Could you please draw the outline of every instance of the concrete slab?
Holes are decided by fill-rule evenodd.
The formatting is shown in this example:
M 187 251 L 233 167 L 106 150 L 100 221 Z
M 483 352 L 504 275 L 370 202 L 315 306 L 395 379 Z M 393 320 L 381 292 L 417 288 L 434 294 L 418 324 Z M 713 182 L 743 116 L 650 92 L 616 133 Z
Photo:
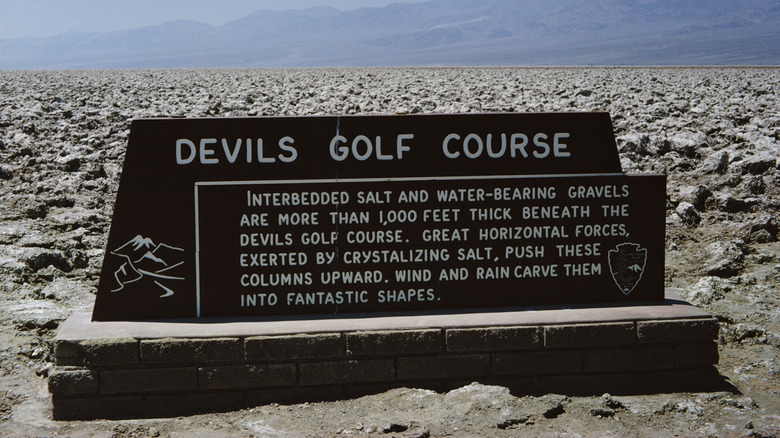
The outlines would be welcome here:
M 455 312 L 435 311 L 410 314 L 356 314 L 285 317 L 260 317 L 250 320 L 224 319 L 201 319 L 154 321 L 126 321 L 92 322 L 90 313 L 77 313 L 68 318 L 59 328 L 56 340 L 77 341 L 82 340 L 129 337 L 139 339 L 176 338 L 246 337 L 251 336 L 382 330 L 417 330 L 429 328 L 457 328 L 565 324 L 702 318 L 711 318 L 709 314 L 685 301 L 672 289 L 667 289 L 665 300 L 660 302 L 621 305 L 612 304 L 563 307 L 554 307 L 483 309 L 471 311 L 459 310 Z

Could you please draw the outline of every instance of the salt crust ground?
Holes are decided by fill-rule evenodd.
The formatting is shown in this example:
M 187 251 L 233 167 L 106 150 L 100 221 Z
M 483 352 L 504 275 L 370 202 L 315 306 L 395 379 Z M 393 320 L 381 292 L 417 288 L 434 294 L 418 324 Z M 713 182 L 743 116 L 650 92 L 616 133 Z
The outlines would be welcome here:
M 307 436 L 489 436 L 780 436 L 780 267 L 778 235 L 780 130 L 780 70 L 776 68 L 451 68 L 443 69 L 158 70 L 0 72 L 0 436 L 114 436 L 118 437 Z M 623 168 L 629 172 L 664 172 L 668 174 L 666 283 L 721 320 L 719 371 L 728 383 L 722 392 L 588 397 L 510 395 L 505 388 L 473 384 L 445 394 L 407 388 L 341 402 L 261 406 L 240 411 L 179 418 L 124 421 L 60 422 L 50 421 L 50 399 L 45 378 L 52 365 L 51 341 L 59 323 L 72 312 L 91 310 L 131 118 L 174 115 L 201 116 L 528 111 L 591 111 L 609 111 L 613 117 Z

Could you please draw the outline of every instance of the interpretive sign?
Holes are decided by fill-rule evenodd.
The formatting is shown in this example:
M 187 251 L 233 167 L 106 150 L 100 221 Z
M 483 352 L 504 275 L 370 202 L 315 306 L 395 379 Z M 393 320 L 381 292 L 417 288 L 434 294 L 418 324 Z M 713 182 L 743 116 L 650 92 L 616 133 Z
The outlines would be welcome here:
M 665 181 L 664 175 L 625 175 L 621 170 L 608 113 L 543 113 L 515 114 L 273 117 L 201 119 L 142 119 L 133 121 L 94 313 L 93 320 L 157 319 L 405 311 L 585 303 L 663 300 Z

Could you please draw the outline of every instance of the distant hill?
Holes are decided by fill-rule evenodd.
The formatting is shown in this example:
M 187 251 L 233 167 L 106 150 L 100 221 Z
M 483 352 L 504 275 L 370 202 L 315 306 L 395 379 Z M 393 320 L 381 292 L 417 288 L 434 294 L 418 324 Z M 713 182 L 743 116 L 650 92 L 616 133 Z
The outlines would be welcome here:
M 383 7 L 342 11 L 327 7 L 280 11 L 261 10 L 218 27 L 191 21 L 176 21 L 158 25 L 105 33 L 69 33 L 47 38 L 0 39 L 0 69 L 99 68 L 364 66 L 537 65 L 780 65 L 780 1 L 774 0 L 635 0 L 432 0 L 413 4 L 398 3 Z

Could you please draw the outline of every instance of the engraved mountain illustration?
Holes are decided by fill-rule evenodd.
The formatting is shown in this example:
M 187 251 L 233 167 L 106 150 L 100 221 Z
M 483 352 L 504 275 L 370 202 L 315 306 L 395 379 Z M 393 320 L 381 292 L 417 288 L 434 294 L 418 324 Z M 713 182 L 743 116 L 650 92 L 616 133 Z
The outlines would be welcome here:
M 131 263 L 125 262 L 120 267 L 116 272 L 115 270 L 114 276 L 120 286 L 137 281 L 143 278 L 143 274 L 137 271 Z
M 146 238 L 140 235 L 137 235 L 129 241 L 112 252 L 116 253 L 121 252 L 128 253 L 138 251 L 144 249 L 153 248 L 155 245 L 152 239 Z
M 147 287 L 151 283 L 164 290 L 160 298 L 174 295 L 174 290 L 165 285 L 164 282 L 180 280 L 185 279 L 177 272 L 183 264 L 184 250 L 180 248 L 163 243 L 156 244 L 152 239 L 138 234 L 110 253 L 125 260 L 114 273 L 117 285 L 111 292 L 118 292 L 126 289 L 127 285 L 138 283 L 138 288 Z

